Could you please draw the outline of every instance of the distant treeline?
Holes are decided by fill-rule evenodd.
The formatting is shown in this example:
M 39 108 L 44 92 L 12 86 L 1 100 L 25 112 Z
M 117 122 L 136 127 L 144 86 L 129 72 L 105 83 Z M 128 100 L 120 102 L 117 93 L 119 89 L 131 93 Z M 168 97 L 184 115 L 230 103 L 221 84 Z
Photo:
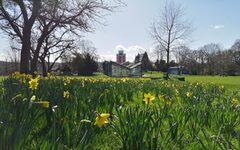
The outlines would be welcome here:
M 197 50 L 192 50 L 186 46 L 182 46 L 175 49 L 173 53 L 174 53 L 175 59 L 177 63 L 173 65 L 182 66 L 188 70 L 190 74 L 197 75 L 229 75 L 231 76 L 236 75 L 240 75 L 240 40 L 236 40 L 236 41 L 230 49 L 222 49 L 220 45 L 219 44 L 215 44 L 213 43 L 205 45 L 201 47 Z M 155 62 L 154 65 L 155 70 L 160 71 L 165 71 L 166 67 L 164 67 L 165 65 L 165 60 L 160 59 Z

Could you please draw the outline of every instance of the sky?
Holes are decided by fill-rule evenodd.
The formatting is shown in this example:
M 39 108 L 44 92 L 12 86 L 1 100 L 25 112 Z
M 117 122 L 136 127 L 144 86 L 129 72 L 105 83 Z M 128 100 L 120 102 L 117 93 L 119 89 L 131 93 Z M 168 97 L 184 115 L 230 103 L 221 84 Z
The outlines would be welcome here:
M 150 35 L 151 24 L 158 19 L 161 11 L 164 6 L 165 0 L 123 0 L 126 4 L 126 6 L 120 8 L 115 12 L 106 17 L 106 26 L 98 25 L 97 24 L 95 33 L 89 33 L 84 35 L 85 39 L 92 41 L 97 50 L 98 55 L 100 55 L 100 60 L 116 60 L 116 54 L 118 50 L 123 49 L 127 56 L 127 61 L 133 61 L 134 57 L 139 53 L 146 51 L 150 53 L 155 45 L 153 40 Z M 230 48 L 236 39 L 240 39 L 240 16 L 239 12 L 240 8 L 240 0 L 174 0 L 175 4 L 180 4 L 184 7 L 185 13 L 184 18 L 191 22 L 194 29 L 189 38 L 191 42 L 186 45 L 193 49 L 197 49 L 206 44 L 213 43 L 217 43 L 221 44 L 223 48 Z M 2 36 L 0 31 L 0 60 L 5 58 L 8 54 L 6 52 L 9 48 L 8 40 Z M 150 54 L 149 53 L 150 57 L 155 57 Z

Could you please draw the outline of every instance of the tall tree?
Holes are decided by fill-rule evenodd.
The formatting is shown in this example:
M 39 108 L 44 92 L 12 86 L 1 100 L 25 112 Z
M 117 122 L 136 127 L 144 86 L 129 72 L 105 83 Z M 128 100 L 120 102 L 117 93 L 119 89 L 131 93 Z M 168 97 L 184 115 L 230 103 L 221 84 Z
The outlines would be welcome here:
M 189 54 L 193 52 L 186 46 L 180 46 L 176 48 L 175 49 L 175 56 L 177 61 L 180 66 L 185 66 L 187 61 L 191 55 Z
M 21 45 L 20 73 L 29 73 L 29 71 L 34 72 L 37 68 L 37 64 L 42 47 L 45 40 L 53 31 L 62 32 L 67 31 L 75 34 L 80 36 L 80 32 L 89 32 L 94 31 L 94 23 L 102 23 L 103 16 L 108 12 L 112 11 L 116 7 L 112 5 L 108 5 L 112 2 L 107 2 L 103 0 L 50 0 L 0 0 L 0 28 L 8 35 L 13 39 L 17 40 Z M 120 3 L 120 0 L 116 1 Z M 37 34 L 32 34 L 35 32 Z
M 69 51 L 66 53 L 62 60 L 63 61 L 65 66 L 71 66 L 71 67 L 73 71 L 78 73 L 78 75 L 93 75 L 93 72 L 96 72 L 98 68 L 97 59 L 98 61 L 98 56 L 96 50 L 96 49 L 91 41 L 87 40 L 80 40 L 76 46 L 78 46 L 74 48 L 77 48 L 71 53 L 69 53 Z M 64 58 L 67 57 L 69 58 Z
M 42 1 L 40 0 L 10 0 L 4 1 L 6 0 L 0 0 L 0 15 L 1 29 L 7 33 L 7 34 L 13 38 L 17 37 L 18 40 L 21 41 L 21 51 L 20 68 L 20 72 L 25 73 L 29 73 L 29 61 L 30 57 L 31 41 L 31 32 L 34 24 L 39 14 L 42 7 Z
M 160 45 L 158 45 L 154 48 L 153 53 L 153 55 L 155 55 L 157 60 L 163 60 L 163 56 L 164 57 L 166 50 L 165 52 L 165 48 Z
M 187 38 L 192 31 L 192 27 L 190 23 L 186 20 L 184 20 L 184 9 L 179 5 L 175 5 L 173 1 L 169 2 L 166 2 L 165 6 L 162 12 L 161 12 L 159 20 L 153 23 L 151 35 L 158 45 L 161 45 L 165 50 L 167 54 L 167 68 L 169 68 L 170 56 L 170 52 L 176 47 L 184 41 L 186 41 Z M 169 78 L 168 71 L 167 73 L 167 79 Z
M 232 46 L 231 49 L 234 55 L 234 59 L 235 63 L 239 65 L 240 67 L 240 39 L 237 39 Z
M 219 44 L 211 43 L 209 44 L 207 44 L 200 48 L 200 50 L 204 51 L 205 53 L 206 62 L 207 68 L 207 74 L 212 75 L 217 74 L 215 73 L 216 63 L 216 56 L 215 58 L 217 51 L 221 51 L 222 49 L 220 45 Z
M 83 53 L 75 52 L 74 55 L 73 59 L 72 64 L 73 71 L 77 72 L 79 76 L 80 75 L 89 76 L 93 75 L 93 73 L 97 71 L 98 67 L 97 61 L 95 56 L 90 53 L 90 52 Z
M 59 61 L 67 51 L 71 52 L 75 47 L 74 42 L 75 42 L 74 38 L 70 37 L 68 37 L 69 34 L 65 34 L 68 32 L 64 32 L 60 34 L 59 32 L 54 32 L 51 34 L 46 38 L 45 39 L 43 44 L 42 49 L 40 52 L 39 59 L 40 63 L 41 63 L 43 75 L 46 76 L 48 72 L 51 72 L 53 68 L 57 61 Z M 56 36 L 59 35 L 61 36 Z M 66 35 L 66 37 L 64 36 Z

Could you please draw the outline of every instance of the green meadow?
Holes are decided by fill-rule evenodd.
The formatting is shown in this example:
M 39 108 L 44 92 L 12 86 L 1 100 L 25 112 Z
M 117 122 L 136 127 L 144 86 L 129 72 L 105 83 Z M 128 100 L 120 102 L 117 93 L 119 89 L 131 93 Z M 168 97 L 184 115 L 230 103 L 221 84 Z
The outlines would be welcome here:
M 186 81 L 193 82 L 199 82 L 199 81 L 207 83 L 213 83 L 219 85 L 223 85 L 229 90 L 240 90 L 240 76 L 196 76 L 190 75 L 192 76 L 185 76 Z
M 110 78 L 95 76 L 97 77 L 61 77 L 57 76 L 39 77 L 35 77 L 17 74 L 3 80 L 0 90 L 0 149 L 89 149 L 137 149 L 141 150 L 150 149 L 240 149 L 239 139 L 240 135 L 240 93 L 229 92 L 228 87 L 232 89 L 236 90 L 238 84 L 231 84 L 233 80 L 238 80 L 233 77 L 208 77 L 186 76 L 186 82 L 175 80 L 152 80 L 148 77 L 152 75 L 156 77 L 161 74 L 153 73 L 144 78 Z
M 228 90 L 233 91 L 240 90 L 240 76 L 210 76 L 192 75 L 184 75 L 179 77 L 185 77 L 185 81 L 192 82 L 196 82 L 213 83 L 218 85 L 221 86 L 223 85 Z M 147 74 L 146 72 L 144 76 L 147 77 L 159 78 L 163 77 L 163 73 L 159 72 L 148 72 Z
M 240 76 L 209 76 L 191 75 L 185 75 L 185 80 L 189 82 L 196 82 L 213 83 L 222 86 L 222 85 L 226 87 L 226 89 L 231 91 L 240 90 Z M 164 73 L 158 72 L 149 72 L 144 74 L 144 77 L 161 78 L 162 78 L 163 74 Z M 106 78 L 108 77 L 100 73 L 96 73 L 98 74 L 95 74 L 94 78 Z M 8 76 L 0 76 L 0 81 L 1 81 Z
M 0 76 L 0 82 L 7 77 L 5 76 Z

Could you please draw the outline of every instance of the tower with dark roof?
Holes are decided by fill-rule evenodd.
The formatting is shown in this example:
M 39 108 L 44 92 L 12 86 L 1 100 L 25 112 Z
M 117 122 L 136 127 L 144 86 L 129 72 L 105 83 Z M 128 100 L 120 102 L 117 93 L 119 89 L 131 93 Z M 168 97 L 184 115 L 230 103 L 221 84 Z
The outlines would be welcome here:
M 123 50 L 119 50 L 118 54 L 116 56 L 116 62 L 119 64 L 121 64 L 125 62 L 126 60 L 126 55 Z

